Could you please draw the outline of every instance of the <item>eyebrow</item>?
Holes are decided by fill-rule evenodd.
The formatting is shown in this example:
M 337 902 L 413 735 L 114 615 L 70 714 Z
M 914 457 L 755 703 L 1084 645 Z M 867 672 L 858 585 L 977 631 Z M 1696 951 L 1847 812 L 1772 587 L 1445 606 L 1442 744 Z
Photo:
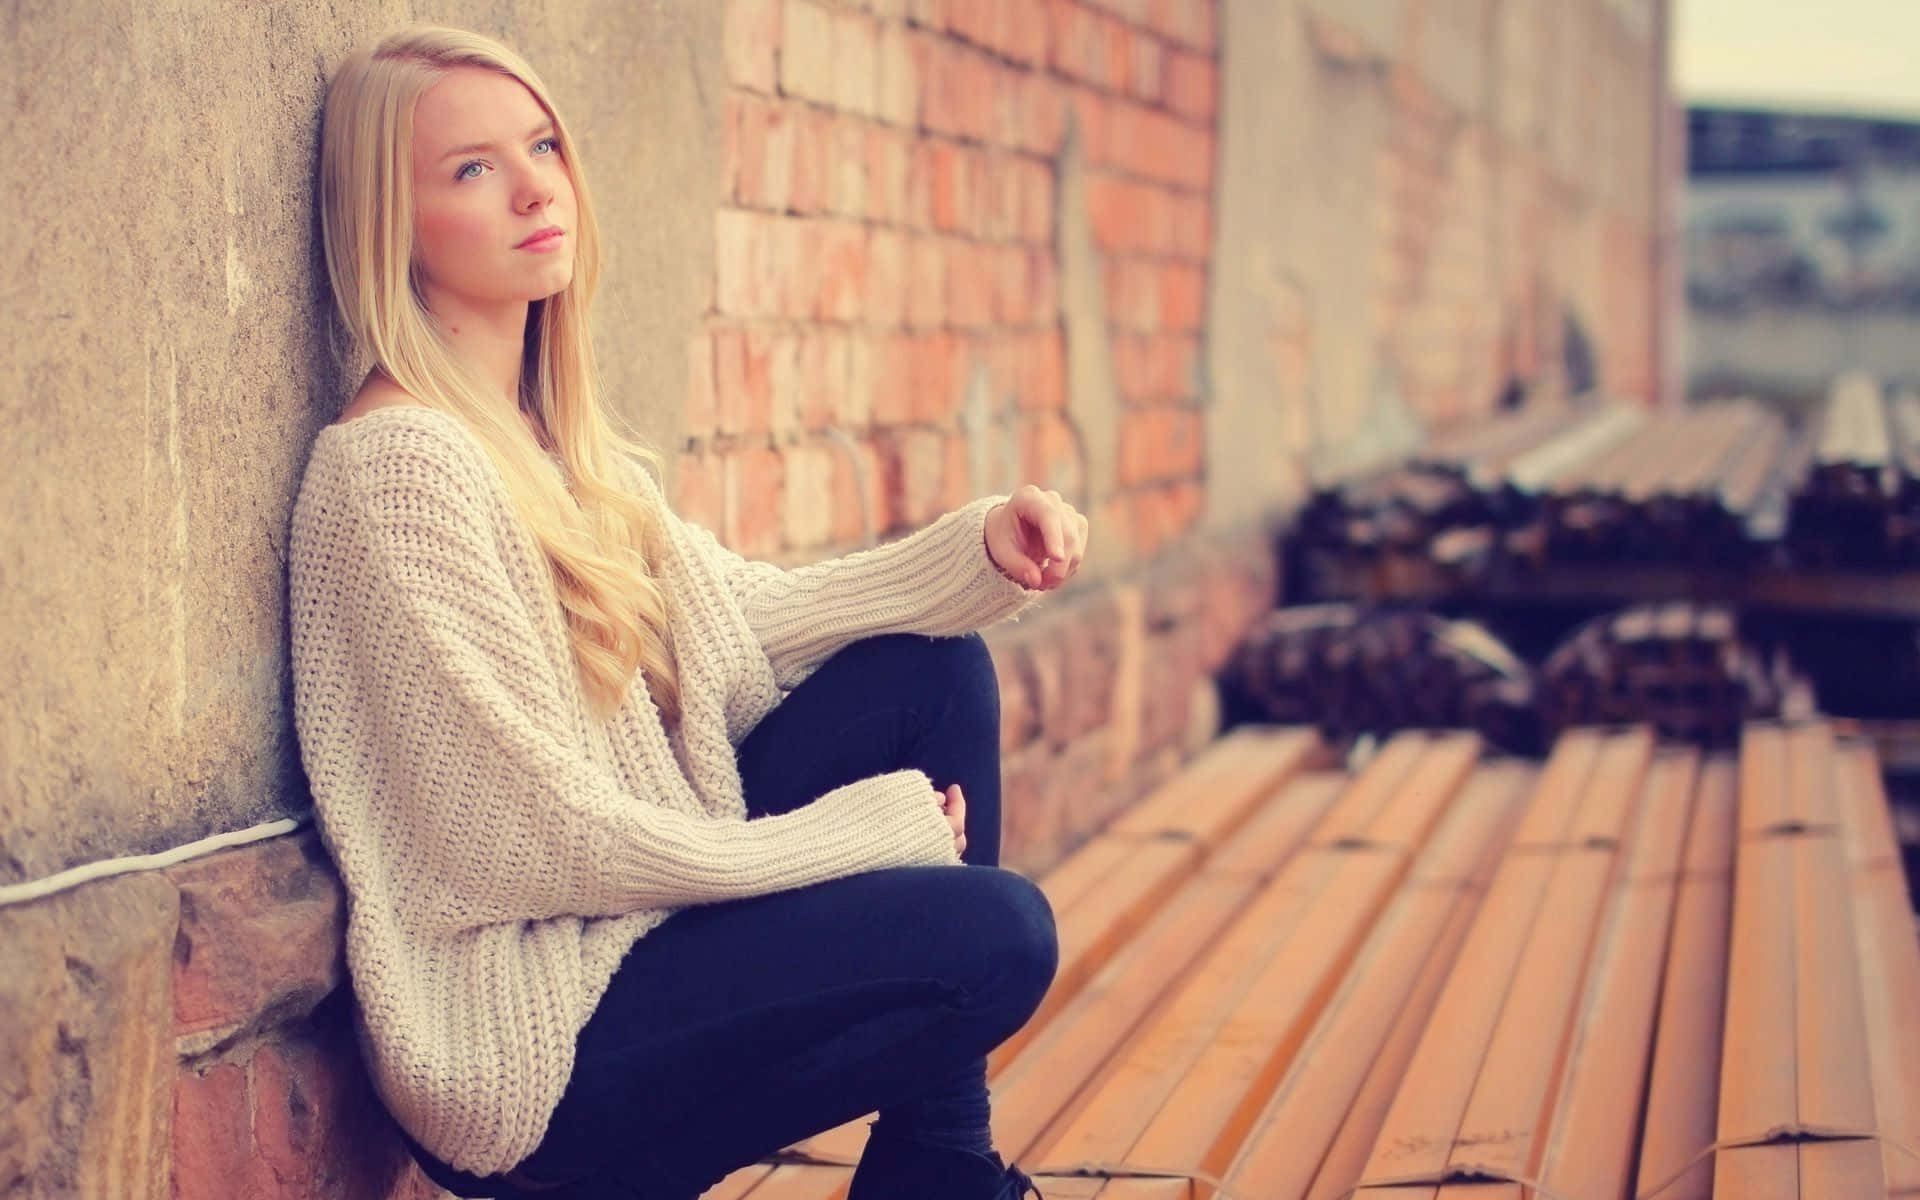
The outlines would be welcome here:
M 455 156 L 493 149 L 495 144 L 488 142 L 460 146 L 449 150 L 442 155 L 442 160 Z M 545 133 L 555 132 L 554 122 L 548 118 L 526 135 L 527 140 Z

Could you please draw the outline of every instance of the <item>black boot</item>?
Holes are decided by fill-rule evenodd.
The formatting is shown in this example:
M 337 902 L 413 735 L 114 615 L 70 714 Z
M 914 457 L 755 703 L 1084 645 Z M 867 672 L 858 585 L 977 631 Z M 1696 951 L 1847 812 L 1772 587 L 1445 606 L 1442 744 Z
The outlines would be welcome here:
M 1006 1165 L 997 1153 L 984 1153 L 885 1136 L 871 1136 L 855 1174 L 846 1200 L 1024 1200 L 1028 1195 L 1041 1196 L 1039 1190 L 1022 1171 Z

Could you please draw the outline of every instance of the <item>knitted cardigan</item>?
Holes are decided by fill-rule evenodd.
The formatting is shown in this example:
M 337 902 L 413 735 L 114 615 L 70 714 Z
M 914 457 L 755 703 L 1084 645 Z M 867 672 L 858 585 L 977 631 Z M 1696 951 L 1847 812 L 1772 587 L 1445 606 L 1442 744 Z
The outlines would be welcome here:
M 289 591 L 296 730 L 321 832 L 349 895 L 346 948 L 361 1044 L 379 1095 L 422 1146 L 452 1166 L 482 1176 L 510 1169 L 537 1147 L 572 1070 L 576 1038 L 622 958 L 637 940 L 682 906 L 759 895 L 889 866 L 958 862 L 931 780 L 919 770 L 900 770 L 847 784 L 792 812 L 747 822 L 734 749 L 787 692 L 850 639 L 891 632 L 955 636 L 1016 615 L 1041 595 L 1000 574 L 984 551 L 984 517 L 1003 497 L 982 497 L 895 543 L 791 570 L 738 557 L 702 528 L 673 516 L 652 476 L 637 463 L 620 463 L 624 481 L 667 515 L 668 544 L 655 569 L 669 600 L 684 719 L 670 730 L 638 677 L 609 721 L 592 716 L 575 668 L 551 574 L 481 444 L 455 416 L 421 406 L 394 406 L 320 430 L 292 514 Z

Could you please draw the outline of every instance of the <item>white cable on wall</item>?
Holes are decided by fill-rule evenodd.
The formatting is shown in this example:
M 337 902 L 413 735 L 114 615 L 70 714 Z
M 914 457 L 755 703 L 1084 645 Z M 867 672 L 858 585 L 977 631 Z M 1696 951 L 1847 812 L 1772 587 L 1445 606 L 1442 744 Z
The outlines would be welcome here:
M 161 852 L 103 860 L 77 866 L 37 880 L 0 887 L 0 908 L 33 901 L 99 879 L 137 871 L 163 869 L 222 850 L 290 833 L 312 822 L 310 816 L 282 819 L 239 830 L 217 834 Z

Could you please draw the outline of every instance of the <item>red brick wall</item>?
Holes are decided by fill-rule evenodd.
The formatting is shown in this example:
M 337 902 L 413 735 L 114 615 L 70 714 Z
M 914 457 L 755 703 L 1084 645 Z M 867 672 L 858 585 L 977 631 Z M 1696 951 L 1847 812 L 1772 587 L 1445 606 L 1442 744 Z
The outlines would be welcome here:
M 1059 280 L 1057 156 L 1072 120 L 1087 158 L 1089 219 L 1103 257 L 1114 363 L 1126 406 L 1118 431 L 1122 528 L 1101 531 L 1151 554 L 1199 516 L 1203 473 L 1197 368 L 1206 286 L 1217 86 L 1213 0 L 726 0 L 726 148 L 714 229 L 716 267 L 712 303 L 690 348 L 693 368 L 676 504 L 746 554 L 808 558 L 877 536 L 912 528 L 971 497 L 976 468 L 990 467 L 988 491 L 1008 486 L 1001 463 L 974 463 L 988 448 L 960 428 L 960 406 L 976 374 L 988 381 L 994 418 L 1014 439 L 1015 478 L 1056 486 L 1078 502 L 1084 475 L 1069 420 Z M 860 479 L 868 480 L 873 513 L 863 518 Z

